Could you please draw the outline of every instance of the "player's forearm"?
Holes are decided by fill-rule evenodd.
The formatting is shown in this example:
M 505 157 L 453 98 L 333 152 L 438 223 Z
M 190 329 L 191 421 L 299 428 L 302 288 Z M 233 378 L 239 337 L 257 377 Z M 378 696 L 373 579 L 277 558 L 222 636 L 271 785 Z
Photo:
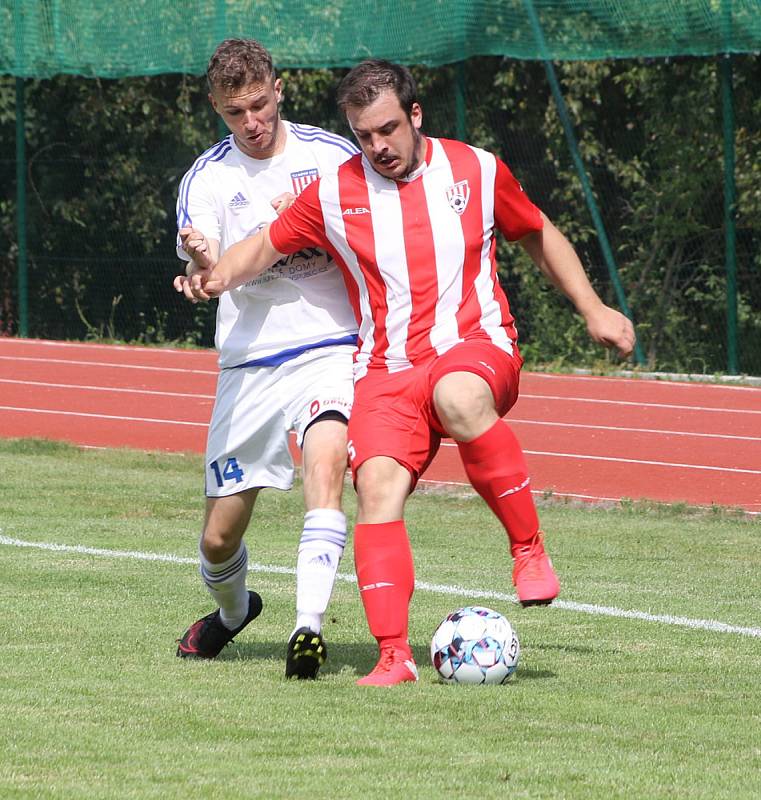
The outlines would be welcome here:
M 535 263 L 552 284 L 570 300 L 580 314 L 586 318 L 597 311 L 603 304 L 589 281 L 583 266 L 571 244 L 559 230 L 545 217 L 543 230 L 524 238 L 520 243 Z
M 272 246 L 267 227 L 262 231 L 233 245 L 222 254 L 207 280 L 206 286 L 213 290 L 215 294 L 236 288 L 257 277 L 279 260 L 283 256 Z

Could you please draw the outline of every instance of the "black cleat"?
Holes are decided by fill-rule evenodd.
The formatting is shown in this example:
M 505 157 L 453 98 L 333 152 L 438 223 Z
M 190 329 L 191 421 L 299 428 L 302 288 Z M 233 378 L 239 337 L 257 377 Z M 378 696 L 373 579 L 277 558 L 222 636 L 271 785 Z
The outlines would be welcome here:
M 195 622 L 183 635 L 178 644 L 176 655 L 181 658 L 202 659 L 214 659 L 228 643 L 254 619 L 259 615 L 262 609 L 262 600 L 259 594 L 253 591 L 249 591 L 249 609 L 247 615 L 242 624 L 233 630 L 228 629 L 221 621 L 219 609 Z
M 320 633 L 316 633 L 306 626 L 295 631 L 288 643 L 285 674 L 287 678 L 296 677 L 300 679 L 316 679 L 318 671 L 327 658 L 327 649 L 323 638 Z

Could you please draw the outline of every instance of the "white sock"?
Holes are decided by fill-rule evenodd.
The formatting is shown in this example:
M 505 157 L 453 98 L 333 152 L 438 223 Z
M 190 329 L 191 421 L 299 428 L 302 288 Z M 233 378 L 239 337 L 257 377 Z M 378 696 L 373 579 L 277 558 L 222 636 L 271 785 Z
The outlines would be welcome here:
M 249 608 L 249 599 L 246 583 L 247 567 L 248 559 L 246 546 L 241 542 L 239 549 L 232 557 L 221 563 L 217 564 L 209 562 L 200 548 L 200 572 L 209 592 L 219 607 L 221 621 L 228 629 L 233 630 L 243 623 Z
M 331 595 L 338 567 L 346 542 L 346 517 L 341 511 L 333 509 L 315 509 L 305 514 L 304 526 L 298 550 L 297 569 L 297 608 L 296 628 L 307 627 L 316 632 L 320 632 L 324 615 Z

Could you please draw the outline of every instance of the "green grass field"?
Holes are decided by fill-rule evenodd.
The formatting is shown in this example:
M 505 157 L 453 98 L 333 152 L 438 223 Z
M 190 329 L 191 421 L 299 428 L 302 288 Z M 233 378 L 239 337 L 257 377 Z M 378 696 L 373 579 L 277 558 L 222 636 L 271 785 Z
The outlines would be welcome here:
M 374 666 L 376 652 L 357 597 L 351 548 L 346 552 L 326 627 L 330 658 L 316 683 L 287 682 L 283 676 L 285 642 L 293 624 L 295 551 L 303 512 L 300 493 L 262 493 L 247 539 L 251 562 L 258 564 L 249 581 L 264 597 L 264 613 L 213 663 L 188 663 L 175 658 L 175 640 L 189 623 L 212 608 L 194 566 L 202 509 L 200 457 L 79 449 L 53 443 L 0 441 L 0 706 L 0 798 L 13 798 L 432 798 L 685 798 L 761 798 L 761 521 L 729 513 L 628 505 L 604 510 L 549 503 L 540 509 L 549 548 L 563 585 L 560 604 L 523 610 L 511 601 L 510 567 L 504 534 L 478 497 L 421 491 L 410 500 L 408 518 L 420 585 L 413 600 L 411 638 L 421 671 L 421 682 L 387 689 L 358 688 L 353 681 Z M 456 607 L 475 602 L 500 609 L 516 627 L 523 651 L 514 681 L 499 687 L 446 686 L 437 681 L 427 653 L 430 637 L 439 620 Z M 347 513 L 354 518 L 354 492 L 347 486 Z M 727 632 L 714 622 L 742 629 Z

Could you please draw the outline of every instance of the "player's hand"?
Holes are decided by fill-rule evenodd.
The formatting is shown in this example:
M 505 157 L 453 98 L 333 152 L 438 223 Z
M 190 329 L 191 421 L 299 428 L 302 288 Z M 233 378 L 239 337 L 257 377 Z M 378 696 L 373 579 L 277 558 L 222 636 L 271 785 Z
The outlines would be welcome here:
M 590 336 L 595 341 L 607 347 L 617 349 L 620 355 L 625 358 L 632 354 L 636 340 L 633 324 L 624 314 L 606 305 L 602 305 L 586 318 L 587 328 Z
M 212 279 L 205 282 L 203 286 L 203 291 L 207 296 L 209 298 L 217 298 L 227 290 L 227 285 L 218 279 Z
M 214 295 L 209 294 L 205 289 L 208 277 L 211 273 L 211 269 L 201 269 L 198 265 L 193 262 L 188 262 L 185 275 L 180 275 L 176 276 L 173 282 L 174 287 L 178 293 L 182 293 L 190 302 L 195 303 L 201 301 L 208 302 Z
M 296 201 L 296 196 L 289 192 L 284 192 L 271 200 L 271 205 L 279 216 Z
M 209 243 L 203 233 L 198 230 L 191 227 L 184 227 L 179 230 L 179 235 L 182 248 L 190 257 L 200 269 L 212 270 L 215 265 L 210 248 Z

